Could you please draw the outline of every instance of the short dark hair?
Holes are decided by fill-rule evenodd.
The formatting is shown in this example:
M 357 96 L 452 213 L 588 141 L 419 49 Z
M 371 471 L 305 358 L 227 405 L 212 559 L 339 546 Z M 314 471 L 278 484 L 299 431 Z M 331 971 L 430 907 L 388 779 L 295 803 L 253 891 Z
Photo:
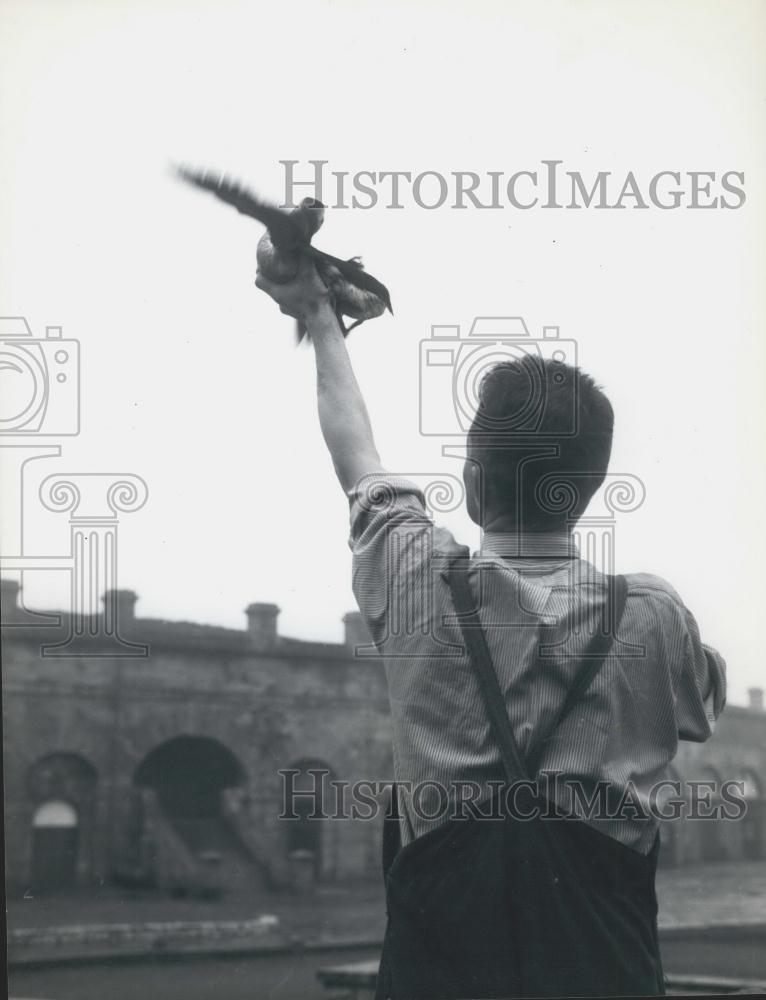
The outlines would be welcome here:
M 507 504 L 508 513 L 514 513 L 516 526 L 532 530 L 550 530 L 579 518 L 605 477 L 611 452 L 614 418 L 613 408 L 605 394 L 590 376 L 563 362 L 526 354 L 521 358 L 498 363 L 485 373 L 479 389 L 479 405 L 468 435 L 469 456 L 482 465 L 485 496 L 501 508 Z M 557 450 L 548 456 L 533 458 L 542 446 Z

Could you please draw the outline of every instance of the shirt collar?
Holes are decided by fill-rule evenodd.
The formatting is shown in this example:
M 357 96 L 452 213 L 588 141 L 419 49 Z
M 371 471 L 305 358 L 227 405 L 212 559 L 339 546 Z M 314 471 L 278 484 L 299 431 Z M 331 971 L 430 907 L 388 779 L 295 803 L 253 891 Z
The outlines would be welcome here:
M 481 556 L 493 556 L 503 558 L 548 558 L 573 559 L 578 557 L 579 550 L 570 532 L 564 529 L 558 531 L 544 532 L 500 532 L 488 531 L 483 533 L 480 551 Z

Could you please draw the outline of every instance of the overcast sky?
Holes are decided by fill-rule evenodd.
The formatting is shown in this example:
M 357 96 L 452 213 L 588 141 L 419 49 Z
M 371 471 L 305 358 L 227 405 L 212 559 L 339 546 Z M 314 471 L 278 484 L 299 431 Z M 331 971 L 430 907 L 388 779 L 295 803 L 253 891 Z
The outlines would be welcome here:
M 36 484 L 54 471 L 131 472 L 145 478 L 150 501 L 120 523 L 119 583 L 140 593 L 138 614 L 244 626 L 244 605 L 257 600 L 279 603 L 285 634 L 337 641 L 343 613 L 352 607 L 346 507 L 316 425 L 311 351 L 295 348 L 291 323 L 252 286 L 260 227 L 171 179 L 171 160 L 224 168 L 277 202 L 284 194 L 283 160 L 329 160 L 328 171 L 534 172 L 546 158 L 593 179 L 600 170 L 647 180 L 661 170 L 745 172 L 746 203 L 738 210 L 553 211 L 421 209 L 410 200 L 401 211 L 385 208 L 329 211 L 317 244 L 341 256 L 359 253 L 391 290 L 396 312 L 356 330 L 349 343 L 386 467 L 399 473 L 460 474 L 460 463 L 442 456 L 443 440 L 418 434 L 419 345 L 434 324 L 460 324 L 465 333 L 475 315 L 522 315 L 535 337 L 549 324 L 577 342 L 580 363 L 604 385 L 618 413 L 612 469 L 642 478 L 647 500 L 617 523 L 617 569 L 658 573 L 671 581 L 729 663 L 732 702 L 763 679 L 764 537 L 764 240 L 764 6 L 754 2 L 387 3 L 353 2 L 230 3 L 0 0 L 0 313 L 26 316 L 38 337 L 52 324 L 81 342 L 82 433 L 63 442 L 62 457 L 32 463 L 26 484 L 27 552 L 64 553 L 69 542 L 66 515 L 40 514 Z M 65 606 L 66 574 L 43 572 L 25 575 L 26 600 L 33 607 Z M 448 519 L 463 541 L 476 541 L 465 516 Z M 5 496 L 17 487 L 5 473 Z

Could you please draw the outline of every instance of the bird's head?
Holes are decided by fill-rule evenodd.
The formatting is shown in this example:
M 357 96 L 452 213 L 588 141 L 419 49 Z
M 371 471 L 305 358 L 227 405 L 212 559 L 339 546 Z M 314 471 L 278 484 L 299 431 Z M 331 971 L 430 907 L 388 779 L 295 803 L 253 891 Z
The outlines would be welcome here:
M 324 211 L 325 207 L 323 203 L 316 199 L 307 197 L 303 199 L 297 209 L 293 210 L 293 215 L 298 218 L 305 230 L 306 234 L 309 239 L 317 232 L 322 225 L 324 220 Z

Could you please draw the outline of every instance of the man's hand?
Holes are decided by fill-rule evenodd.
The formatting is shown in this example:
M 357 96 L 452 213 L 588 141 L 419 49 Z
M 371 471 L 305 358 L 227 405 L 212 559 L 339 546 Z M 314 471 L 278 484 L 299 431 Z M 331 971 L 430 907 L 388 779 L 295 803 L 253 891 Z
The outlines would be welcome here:
M 285 284 L 280 284 L 270 281 L 258 269 L 255 281 L 256 287 L 265 292 L 278 304 L 281 312 L 304 322 L 318 313 L 325 307 L 330 305 L 330 293 L 318 274 L 311 258 L 304 254 L 301 258 L 298 272 L 294 280 Z

